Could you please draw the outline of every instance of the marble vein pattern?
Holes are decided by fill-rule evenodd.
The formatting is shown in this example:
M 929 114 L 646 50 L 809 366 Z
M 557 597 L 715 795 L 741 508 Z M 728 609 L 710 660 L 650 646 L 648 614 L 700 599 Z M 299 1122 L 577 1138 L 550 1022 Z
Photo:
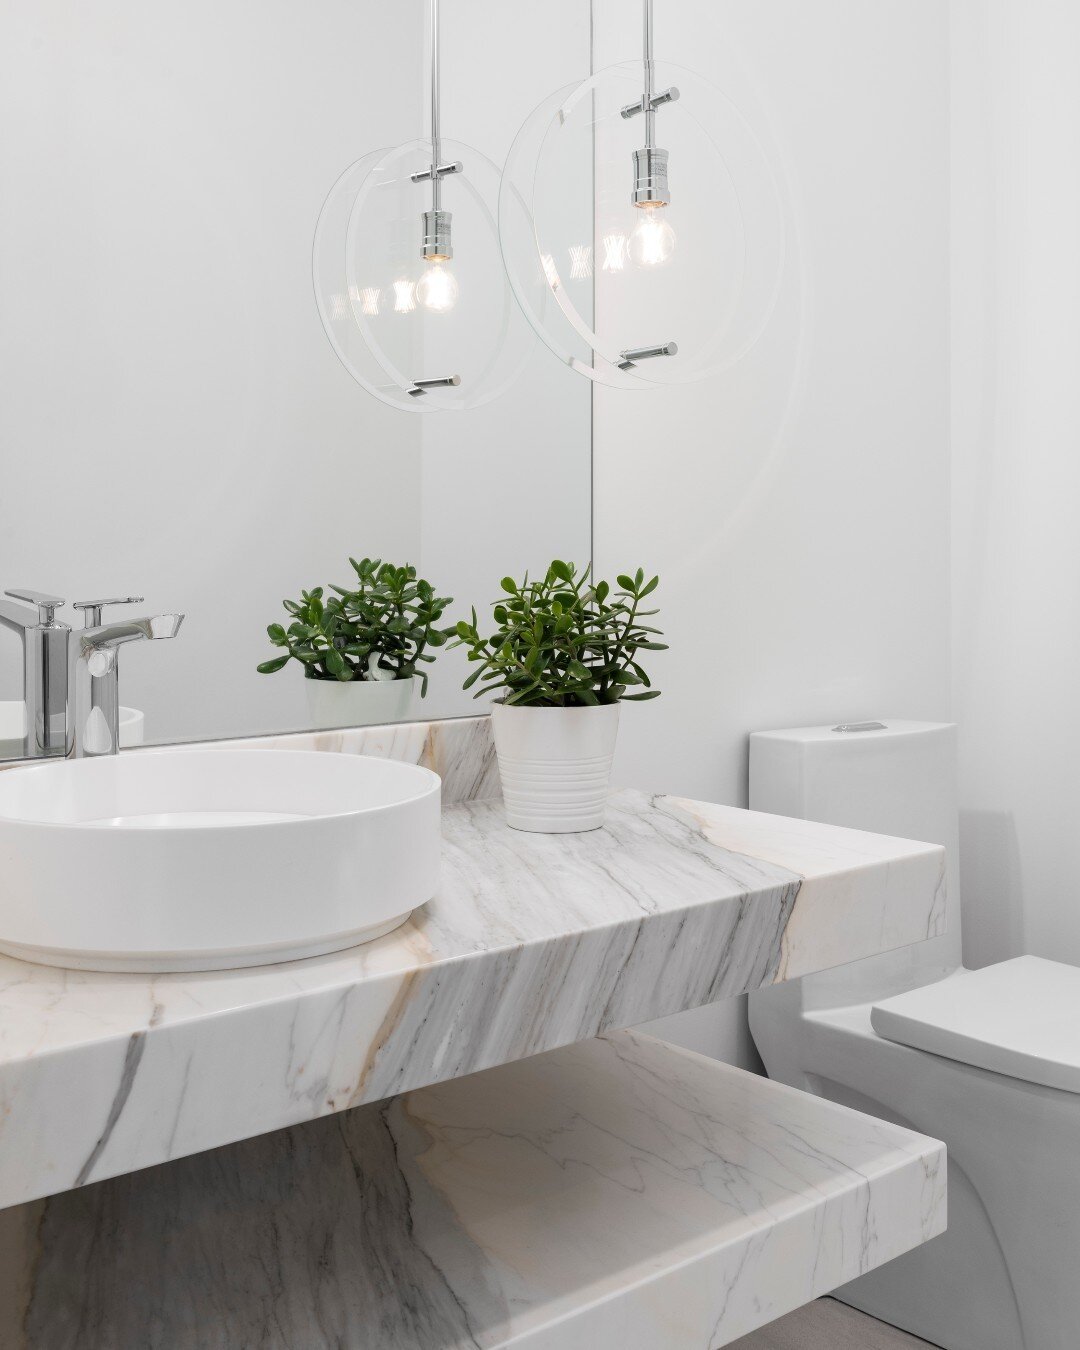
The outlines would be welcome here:
M 627 791 L 612 796 L 605 829 L 573 836 L 532 835 L 507 828 L 498 801 L 467 801 L 444 810 L 442 883 L 438 895 L 401 928 L 374 943 L 330 956 L 243 971 L 151 977 L 68 972 L 0 958 L 0 1208 L 512 1061 L 931 936 L 942 921 L 943 849 L 821 825 Z
M 422 765 L 439 773 L 442 779 L 442 799 L 445 805 L 468 800 L 501 798 L 501 788 L 489 716 L 478 716 L 437 721 L 381 725 L 335 730 L 301 732 L 169 747 L 179 751 L 196 748 L 309 750 L 386 758 Z
M 445 804 L 466 800 L 501 798 L 501 785 L 488 715 L 424 722 L 392 724 L 330 730 L 282 733 L 250 738 L 139 747 L 125 753 L 139 753 L 144 750 L 266 749 L 309 750 L 387 758 L 423 765 L 439 773 L 443 780 L 442 799 Z M 0 761 L 0 771 L 38 762 L 29 760 Z
M 945 1149 L 933 1140 L 633 1032 L 621 1031 L 541 1056 L 8 1211 L 13 1303 L 6 1312 L 11 1350 L 234 1350 L 243 1345 L 268 1350 L 498 1350 L 712 1350 L 939 1234 L 945 1226 Z

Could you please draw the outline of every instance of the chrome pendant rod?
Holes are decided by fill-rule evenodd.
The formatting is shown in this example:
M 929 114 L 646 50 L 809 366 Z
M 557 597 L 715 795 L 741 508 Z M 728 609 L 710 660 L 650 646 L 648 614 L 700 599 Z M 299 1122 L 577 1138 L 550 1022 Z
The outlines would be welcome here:
M 639 361 L 659 357 L 674 356 L 678 355 L 678 347 L 676 342 L 672 341 L 667 343 L 653 346 L 628 349 L 621 352 L 618 364 L 619 369 L 626 371 L 632 370 Z
M 439 0 L 430 0 L 431 83 L 431 124 L 432 158 L 431 170 L 432 184 L 432 210 L 438 212 L 441 208 L 440 146 L 440 49 Z
M 413 382 L 413 386 L 407 391 L 411 397 L 422 397 L 428 389 L 436 388 L 459 387 L 461 382 L 460 376 L 455 374 L 451 376 L 425 379 L 419 379 Z
M 621 116 L 626 119 L 645 113 L 645 150 L 655 150 L 655 113 L 659 107 L 678 100 L 680 96 L 678 88 L 673 86 L 658 93 L 654 93 L 654 65 L 653 0 L 643 0 L 643 94 L 640 100 L 622 107 Z
M 653 104 L 653 0 L 643 0 L 643 49 L 644 83 L 642 104 L 645 114 L 645 148 L 652 149 L 655 145 L 655 108 Z
M 447 164 L 440 163 L 441 151 L 440 108 L 441 95 L 440 82 L 440 55 L 439 0 L 430 0 L 431 88 L 431 132 L 432 158 L 428 168 L 414 172 L 410 176 L 413 182 L 422 182 L 430 178 L 432 183 L 432 207 L 422 214 L 422 234 L 421 257 L 434 262 L 448 261 L 453 255 L 451 236 L 452 214 L 441 207 L 441 180 L 443 176 L 461 172 L 463 167 L 460 161 Z

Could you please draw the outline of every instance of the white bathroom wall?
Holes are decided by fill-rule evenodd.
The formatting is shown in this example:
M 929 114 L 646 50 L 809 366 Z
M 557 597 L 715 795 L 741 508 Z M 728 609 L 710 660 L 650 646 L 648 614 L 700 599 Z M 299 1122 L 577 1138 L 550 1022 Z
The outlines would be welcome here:
M 705 72 L 721 68 L 770 142 L 788 185 L 791 253 L 780 305 L 764 338 L 730 375 L 673 392 L 628 393 L 597 389 L 595 397 L 595 537 L 598 568 L 606 574 L 641 566 L 661 573 L 658 599 L 671 650 L 650 662 L 664 695 L 653 703 L 625 706 L 616 773 L 624 781 L 734 804 L 746 802 L 746 739 L 750 730 L 878 717 L 946 718 L 949 711 L 948 218 L 948 13 L 936 0 L 723 0 L 666 0 L 656 6 L 657 55 Z M 665 1023 L 664 1034 L 724 1057 L 754 1063 L 742 1007 L 720 1006 Z M 640 9 L 628 0 L 596 0 L 596 64 L 640 56 Z M 696 166 L 671 165 L 672 191 Z
M 1024 952 L 1080 964 L 1080 904 L 1068 879 L 1080 853 L 1075 814 L 1080 714 L 1080 536 L 1076 504 L 1080 497 L 1080 88 L 1075 57 L 1080 48 L 1080 8 L 1064 0 L 953 0 L 953 159 L 954 163 L 953 436 L 954 707 L 960 727 L 961 866 L 966 958 L 976 965 Z

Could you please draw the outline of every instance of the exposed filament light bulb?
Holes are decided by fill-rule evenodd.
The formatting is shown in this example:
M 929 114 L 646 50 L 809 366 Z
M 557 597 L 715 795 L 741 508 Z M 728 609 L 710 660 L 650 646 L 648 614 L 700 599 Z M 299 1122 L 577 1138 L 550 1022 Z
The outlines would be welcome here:
M 438 262 L 425 271 L 418 283 L 416 293 L 420 304 L 430 311 L 437 313 L 448 312 L 455 305 L 459 292 L 458 284 L 452 272 Z
M 676 242 L 675 232 L 661 210 L 653 208 L 641 211 L 642 218 L 629 236 L 629 255 L 636 267 L 653 268 L 665 265 L 673 254 Z

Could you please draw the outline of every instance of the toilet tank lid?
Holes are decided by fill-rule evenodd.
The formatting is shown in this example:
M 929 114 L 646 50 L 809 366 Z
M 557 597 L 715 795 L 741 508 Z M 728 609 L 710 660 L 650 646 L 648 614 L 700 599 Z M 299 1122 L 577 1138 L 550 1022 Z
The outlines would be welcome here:
M 870 1019 L 875 1032 L 883 1038 L 1035 1084 L 1080 1094 L 1080 968 L 1031 956 L 1023 956 L 977 970 L 962 969 L 936 983 L 918 988 L 873 1005 Z
M 751 739 L 778 740 L 803 743 L 836 740 L 842 741 L 851 740 L 883 739 L 923 732 L 938 732 L 952 729 L 955 724 L 882 718 L 853 722 L 847 721 L 826 725 L 778 730 L 751 732 Z

